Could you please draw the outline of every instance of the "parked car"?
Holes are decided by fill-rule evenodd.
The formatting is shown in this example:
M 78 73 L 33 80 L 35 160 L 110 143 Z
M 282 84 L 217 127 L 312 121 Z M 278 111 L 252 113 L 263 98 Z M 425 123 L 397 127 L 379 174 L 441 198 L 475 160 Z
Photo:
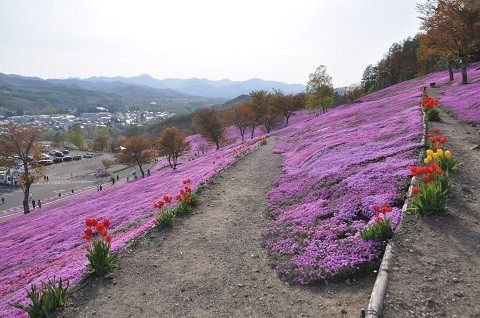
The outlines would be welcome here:
M 63 159 L 64 162 L 68 162 L 73 160 L 73 157 L 71 156 L 64 156 Z
M 60 151 L 58 150 L 53 150 L 51 151 L 50 151 L 49 155 L 54 156 L 56 152 Z
M 82 158 L 82 156 L 80 155 L 74 155 L 73 158 L 73 160 L 81 160 Z
M 63 162 L 63 158 L 61 157 L 54 157 L 52 161 L 54 162 L 52 163 L 61 163 Z
M 69 150 L 65 149 L 61 151 L 63 154 L 69 154 Z
M 52 165 L 53 163 L 53 161 L 49 159 L 41 159 L 43 160 L 39 160 L 38 163 L 39 164 L 45 166 Z
M 85 158 L 93 158 L 93 153 L 89 152 L 87 152 L 82 156 Z
M 54 153 L 54 157 L 64 157 L 65 156 L 61 151 L 57 151 Z

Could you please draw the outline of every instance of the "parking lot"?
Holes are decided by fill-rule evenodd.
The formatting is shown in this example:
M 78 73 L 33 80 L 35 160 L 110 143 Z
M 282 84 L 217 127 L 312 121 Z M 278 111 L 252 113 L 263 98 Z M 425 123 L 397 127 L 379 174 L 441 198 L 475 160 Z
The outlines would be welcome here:
M 91 158 L 83 158 L 85 152 L 72 151 L 67 155 L 72 156 L 81 156 L 82 159 L 52 164 L 45 167 L 45 178 L 39 180 L 32 185 L 30 191 L 34 200 L 40 200 L 45 203 L 60 199 L 65 199 L 69 195 L 87 191 L 95 191 L 98 186 L 107 187 L 112 185 L 111 178 L 114 177 L 116 184 L 126 182 L 127 178 L 132 181 L 134 171 L 139 174 L 138 168 L 131 167 L 129 168 L 123 165 L 115 165 L 107 170 L 108 175 L 104 175 L 104 169 L 101 159 L 105 158 L 116 160 L 114 154 L 96 154 Z M 0 196 L 5 198 L 5 203 L 0 205 L 0 221 L 11 218 L 11 210 L 17 210 L 22 206 L 23 196 L 23 191 L 18 187 L 2 185 L 0 187 Z

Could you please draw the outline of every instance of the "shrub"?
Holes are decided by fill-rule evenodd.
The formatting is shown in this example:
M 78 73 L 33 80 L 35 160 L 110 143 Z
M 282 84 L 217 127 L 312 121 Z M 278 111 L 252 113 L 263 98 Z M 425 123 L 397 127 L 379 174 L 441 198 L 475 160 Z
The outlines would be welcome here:
M 66 286 L 64 286 L 64 281 L 60 278 L 57 282 L 54 275 L 54 277 L 46 282 L 41 281 L 41 287 L 39 288 L 35 285 L 31 285 L 31 290 L 27 291 L 27 295 L 33 304 L 27 306 L 20 304 L 13 304 L 12 306 L 23 310 L 28 313 L 30 318 L 45 318 L 50 317 L 50 315 L 55 309 L 64 305 L 69 296 L 68 288 L 69 284 L 68 279 L 66 282 Z

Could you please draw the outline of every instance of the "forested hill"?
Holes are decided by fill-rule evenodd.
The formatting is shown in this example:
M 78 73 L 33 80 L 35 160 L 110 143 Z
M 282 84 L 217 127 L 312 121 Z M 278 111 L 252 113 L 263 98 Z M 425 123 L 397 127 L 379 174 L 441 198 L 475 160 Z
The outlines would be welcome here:
M 24 77 L 16 75 L 7 75 L 0 73 L 0 112 L 7 115 L 20 114 L 36 114 L 41 113 L 46 114 L 63 113 L 81 110 L 86 111 L 95 111 L 97 107 L 102 107 L 112 111 L 117 111 L 127 109 L 150 109 L 170 111 L 179 113 L 192 111 L 197 108 L 221 104 L 226 100 L 221 98 L 208 98 L 180 93 L 171 89 L 159 89 L 120 82 L 102 83 L 87 82 L 79 80 L 45 80 L 34 77 Z
M 95 111 L 96 107 L 102 107 L 112 111 L 131 109 L 140 109 L 166 111 L 171 111 L 177 113 L 187 113 L 203 107 L 220 106 L 228 99 L 247 94 L 254 90 L 268 90 L 279 89 L 287 93 L 304 91 L 305 87 L 300 84 L 288 84 L 258 79 L 253 79 L 241 82 L 236 82 L 228 80 L 212 81 L 205 79 L 174 79 L 158 80 L 146 75 L 128 78 L 124 77 L 95 77 L 88 79 L 50 79 L 46 80 L 36 77 L 25 77 L 17 75 L 8 75 L 0 73 L 0 114 L 12 115 L 17 114 L 48 114 L 81 111 Z

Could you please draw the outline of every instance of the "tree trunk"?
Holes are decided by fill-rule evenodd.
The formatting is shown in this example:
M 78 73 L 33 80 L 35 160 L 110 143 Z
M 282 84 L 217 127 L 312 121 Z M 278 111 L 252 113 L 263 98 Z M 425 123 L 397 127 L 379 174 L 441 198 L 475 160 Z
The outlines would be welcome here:
M 142 169 L 142 165 L 139 164 L 139 168 L 141 172 L 142 176 L 143 179 L 144 177 L 144 170 Z
M 450 81 L 453 81 L 454 79 L 452 64 L 453 64 L 451 60 L 449 58 L 448 63 L 448 68 Z
M 462 60 L 461 68 L 462 78 L 462 85 L 466 85 L 467 83 L 467 64 L 463 58 Z
M 31 185 L 25 185 L 24 192 L 23 206 L 24 210 L 24 214 L 26 214 L 30 212 L 29 207 L 29 198 L 30 190 L 29 192 L 30 186 Z
M 251 127 L 251 139 L 255 138 L 254 137 L 254 135 L 255 127 Z
M 219 141 L 215 141 L 216 145 L 216 149 L 217 151 L 220 147 Z
M 291 116 L 286 116 L 286 122 L 285 127 L 287 127 L 289 122 L 289 117 Z

